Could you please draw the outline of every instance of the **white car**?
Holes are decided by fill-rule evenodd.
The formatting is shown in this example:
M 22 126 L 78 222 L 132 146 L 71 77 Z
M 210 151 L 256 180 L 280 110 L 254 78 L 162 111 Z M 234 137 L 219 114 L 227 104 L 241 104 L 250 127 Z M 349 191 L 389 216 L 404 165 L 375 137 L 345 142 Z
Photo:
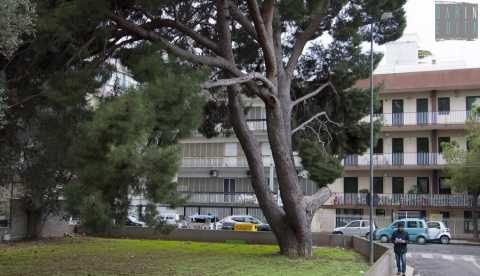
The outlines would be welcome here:
M 157 217 L 160 222 L 162 222 L 167 225 L 177 225 L 180 219 L 178 214 L 174 213 L 163 213 L 165 214 L 161 214 Z
M 355 236 L 364 236 L 368 237 L 370 230 L 369 220 L 355 220 L 342 227 L 338 227 L 333 230 L 333 234 L 341 234 Z M 373 228 L 373 232 L 375 232 L 376 228 L 375 221 L 372 226 Z
M 428 229 L 427 230 L 428 240 L 431 241 L 441 241 L 439 242 L 443 244 L 447 244 L 449 243 L 451 239 L 451 235 L 449 230 L 442 221 L 428 221 L 427 224 Z
M 125 221 L 126 226 L 146 227 L 146 223 L 137 219 L 136 217 L 132 216 L 127 216 L 127 218 L 126 223 Z

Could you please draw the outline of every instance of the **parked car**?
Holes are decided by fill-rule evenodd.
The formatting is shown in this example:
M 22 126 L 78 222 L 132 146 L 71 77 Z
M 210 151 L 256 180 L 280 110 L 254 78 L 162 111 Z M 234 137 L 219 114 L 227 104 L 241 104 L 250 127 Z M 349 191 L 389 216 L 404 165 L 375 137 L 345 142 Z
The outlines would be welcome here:
M 427 229 L 428 236 L 428 240 L 431 241 L 438 241 L 443 244 L 447 244 L 450 242 L 451 238 L 450 229 L 445 226 L 444 222 L 440 221 L 428 221 L 427 223 L 428 231 Z
M 370 234 L 370 229 L 369 220 L 355 220 L 342 227 L 338 227 L 333 230 L 333 234 L 355 235 L 356 236 L 364 236 L 368 237 L 369 232 Z M 372 226 L 374 231 L 376 230 L 376 226 L 375 221 Z
M 230 216 L 226 217 L 219 221 L 217 225 L 217 229 L 228 230 L 234 230 L 234 227 L 236 223 L 246 223 L 255 224 L 257 228 L 257 231 L 271 231 L 271 229 L 269 225 L 265 223 L 264 223 L 259 219 L 255 217 L 247 215 L 233 215 L 235 216 Z
M 194 223 L 212 223 L 219 221 L 218 217 L 216 215 L 210 214 L 204 215 L 200 214 L 196 214 L 191 216 L 190 217 L 190 221 Z
M 137 219 L 136 217 L 132 216 L 128 216 L 126 220 L 125 225 L 128 226 L 144 227 L 146 226 L 145 222 L 143 222 Z
M 419 244 L 424 244 L 428 241 L 427 224 L 423 219 L 408 218 L 406 219 L 396 220 L 388 226 L 382 229 L 378 229 L 375 233 L 375 239 L 379 240 L 382 242 L 390 242 L 393 232 L 397 230 L 398 226 L 400 223 L 404 225 L 404 230 L 408 233 L 410 241 L 415 241 Z
M 163 214 L 159 214 L 157 218 L 159 222 L 163 223 L 167 225 L 177 225 L 177 224 L 180 220 L 179 215 L 175 213 L 165 213 Z

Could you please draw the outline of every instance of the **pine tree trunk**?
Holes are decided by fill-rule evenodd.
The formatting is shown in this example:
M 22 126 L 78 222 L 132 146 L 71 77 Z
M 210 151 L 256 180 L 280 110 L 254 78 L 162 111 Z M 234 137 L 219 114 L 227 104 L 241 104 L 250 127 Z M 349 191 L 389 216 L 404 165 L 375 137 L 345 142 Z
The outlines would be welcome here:
M 26 238 L 34 240 L 39 238 L 41 233 L 42 227 L 43 226 L 42 211 L 40 210 L 35 209 L 33 210 L 28 210 L 26 211 L 27 215 L 27 229 Z

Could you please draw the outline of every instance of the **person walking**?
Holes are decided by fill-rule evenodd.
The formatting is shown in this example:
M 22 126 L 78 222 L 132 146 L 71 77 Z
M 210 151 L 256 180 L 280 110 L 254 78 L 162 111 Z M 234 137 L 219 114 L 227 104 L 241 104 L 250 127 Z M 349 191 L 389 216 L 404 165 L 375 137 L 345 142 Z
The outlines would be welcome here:
M 406 271 L 406 262 L 407 244 L 409 240 L 409 238 L 408 234 L 404 229 L 404 222 L 400 222 L 397 229 L 392 235 L 392 241 L 394 244 L 394 251 L 396 259 L 397 269 L 397 275 L 405 275 Z

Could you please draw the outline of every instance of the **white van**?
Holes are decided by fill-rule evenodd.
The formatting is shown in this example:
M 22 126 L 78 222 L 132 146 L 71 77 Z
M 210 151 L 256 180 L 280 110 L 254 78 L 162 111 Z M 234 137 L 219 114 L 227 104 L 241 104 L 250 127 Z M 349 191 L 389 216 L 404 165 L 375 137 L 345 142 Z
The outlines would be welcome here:
M 179 215 L 175 213 L 164 213 L 158 215 L 158 219 L 159 221 L 164 223 L 167 225 L 177 225 L 180 219 Z

